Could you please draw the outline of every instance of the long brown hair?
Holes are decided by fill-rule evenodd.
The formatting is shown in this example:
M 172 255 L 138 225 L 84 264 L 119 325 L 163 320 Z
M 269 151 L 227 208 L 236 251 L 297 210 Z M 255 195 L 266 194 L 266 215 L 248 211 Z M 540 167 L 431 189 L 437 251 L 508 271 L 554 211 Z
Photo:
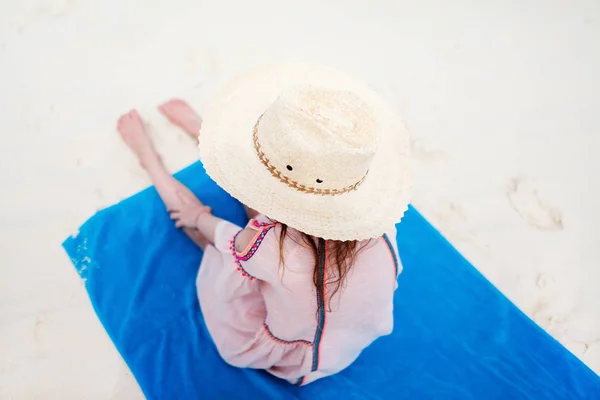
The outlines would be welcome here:
M 331 298 L 344 287 L 347 275 L 351 269 L 355 262 L 358 254 L 366 245 L 360 245 L 360 242 L 355 240 L 347 241 L 327 240 L 325 245 L 326 249 L 326 255 L 320 253 L 325 250 L 320 248 L 317 243 L 319 239 L 305 233 L 299 232 L 302 243 L 298 243 L 312 250 L 315 259 L 313 274 L 313 282 L 318 295 L 322 298 L 327 305 L 328 311 L 331 312 Z M 283 248 L 286 237 L 288 237 L 288 226 L 281 223 L 281 231 L 279 244 L 280 256 L 280 264 L 284 267 L 284 257 Z M 323 257 L 327 257 L 326 264 L 327 272 L 325 275 L 327 279 L 320 278 L 319 269 L 319 261 Z M 326 299 L 325 286 L 333 284 L 333 289 Z

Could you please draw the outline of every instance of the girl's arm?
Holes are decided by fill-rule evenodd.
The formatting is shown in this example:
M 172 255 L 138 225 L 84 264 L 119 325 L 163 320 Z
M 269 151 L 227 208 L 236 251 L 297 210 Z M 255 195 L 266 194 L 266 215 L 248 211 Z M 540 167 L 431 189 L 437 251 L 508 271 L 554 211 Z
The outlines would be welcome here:
M 196 220 L 195 227 L 202 235 L 212 243 L 215 243 L 215 233 L 217 225 L 224 219 L 216 217 L 209 212 L 205 212 L 200 214 Z
M 179 196 L 181 203 L 180 208 L 169 210 L 172 219 L 176 221 L 176 228 L 191 228 L 195 229 L 211 243 L 216 243 L 216 227 L 224 220 L 213 215 L 210 208 L 204 205 L 196 198 L 180 193 Z M 238 251 L 245 249 L 254 237 L 257 231 L 251 228 L 247 228 L 237 236 L 235 245 Z

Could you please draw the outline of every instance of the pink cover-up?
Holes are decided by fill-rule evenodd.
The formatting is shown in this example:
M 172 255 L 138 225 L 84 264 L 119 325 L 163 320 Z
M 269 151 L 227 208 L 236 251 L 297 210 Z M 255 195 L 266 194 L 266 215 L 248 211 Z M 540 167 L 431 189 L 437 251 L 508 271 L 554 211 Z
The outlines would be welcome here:
M 283 248 L 285 265 L 281 267 L 279 249 L 280 225 L 261 215 L 248 224 L 258 232 L 246 250 L 239 252 L 235 248 L 235 237 L 243 228 L 226 221 L 220 222 L 216 229 L 214 246 L 207 245 L 197 278 L 197 288 L 200 305 L 206 324 L 220 354 L 226 362 L 237 367 L 264 369 L 276 376 L 295 384 L 303 385 L 336 373 L 350 365 L 369 344 L 379 337 L 390 334 L 393 328 L 393 297 L 401 267 L 396 247 L 395 230 L 365 244 L 348 274 L 344 286 L 333 295 L 335 277 L 328 276 L 326 256 L 319 263 L 319 278 L 329 283 L 325 286 L 325 300 L 318 297 L 313 281 L 315 262 L 312 250 L 300 244 L 298 232 L 290 227 Z M 319 245 L 326 250 L 326 241 L 319 241 Z

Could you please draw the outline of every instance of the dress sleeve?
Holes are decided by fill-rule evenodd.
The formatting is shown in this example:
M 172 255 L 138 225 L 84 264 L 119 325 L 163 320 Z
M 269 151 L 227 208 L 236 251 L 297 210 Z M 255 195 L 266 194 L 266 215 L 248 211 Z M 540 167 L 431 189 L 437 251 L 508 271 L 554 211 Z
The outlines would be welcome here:
M 247 225 L 256 233 L 246 248 L 242 252 L 236 251 L 235 238 L 244 229 L 224 220 L 216 226 L 214 247 L 209 248 L 204 256 L 221 257 L 224 262 L 204 265 L 200 267 L 198 293 L 204 319 L 218 351 L 224 360 L 234 366 L 245 368 L 270 369 L 275 365 L 303 365 L 312 353 L 304 341 L 287 342 L 283 343 L 271 336 L 265 323 L 267 315 L 260 285 L 275 283 L 278 278 L 279 244 L 274 228 L 279 225 L 268 221 L 253 220 Z M 286 372 L 275 369 L 271 372 L 287 380 Z
M 230 253 L 230 247 L 232 239 L 241 231 L 243 230 L 243 228 L 226 220 L 221 220 L 223 221 L 219 222 L 215 229 L 215 246 L 220 252 L 225 253 Z

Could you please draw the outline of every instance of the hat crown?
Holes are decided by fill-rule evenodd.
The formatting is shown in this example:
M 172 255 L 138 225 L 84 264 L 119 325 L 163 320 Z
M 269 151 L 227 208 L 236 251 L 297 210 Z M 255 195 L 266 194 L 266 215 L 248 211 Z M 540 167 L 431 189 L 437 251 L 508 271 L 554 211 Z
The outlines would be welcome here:
M 314 193 L 327 194 L 345 193 L 357 187 L 365 178 L 377 149 L 378 138 L 376 120 L 368 106 L 355 93 L 307 86 L 296 86 L 284 90 L 275 101 L 264 113 L 256 125 L 254 139 L 259 155 L 277 177 L 294 188 Z

